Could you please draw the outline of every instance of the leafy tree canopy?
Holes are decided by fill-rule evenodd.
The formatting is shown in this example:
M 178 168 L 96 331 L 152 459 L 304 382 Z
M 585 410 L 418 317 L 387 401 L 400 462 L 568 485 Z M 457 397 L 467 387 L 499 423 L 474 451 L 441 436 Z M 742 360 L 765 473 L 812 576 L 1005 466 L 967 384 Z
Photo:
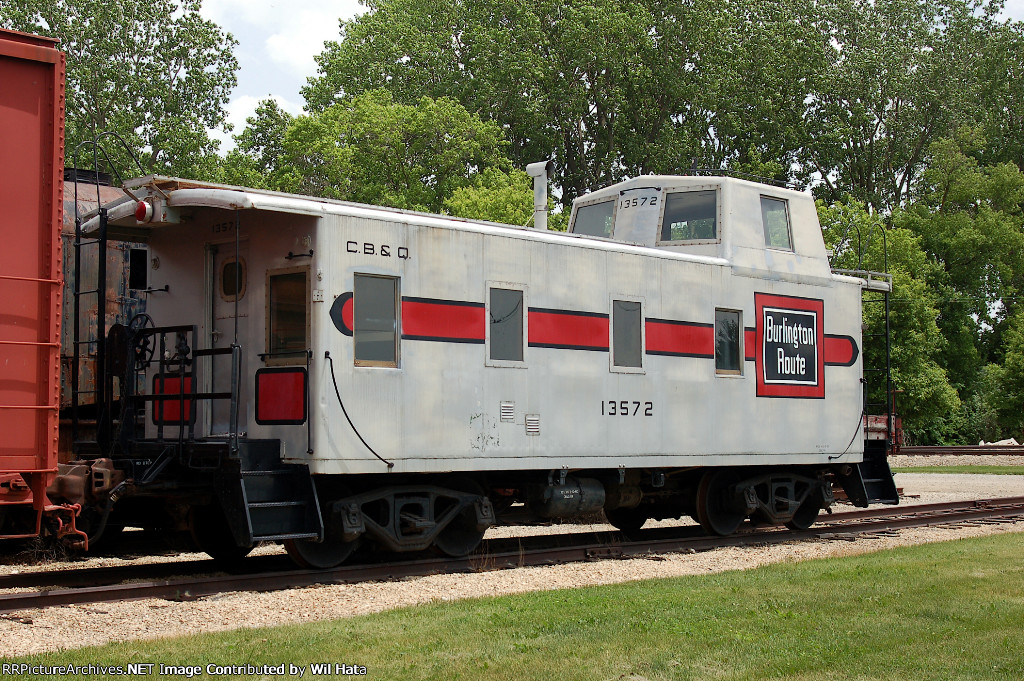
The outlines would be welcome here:
M 410 104 L 423 95 L 453 97 L 470 110 L 501 125 L 511 143 L 509 154 L 518 167 L 545 158 L 555 159 L 563 206 L 585 192 L 629 176 L 651 173 L 677 173 L 693 166 L 719 168 L 761 163 L 776 163 L 782 178 L 817 185 L 816 193 L 832 202 L 848 194 L 885 213 L 902 205 L 920 180 L 930 144 L 967 125 L 982 124 L 1005 146 L 1020 137 L 1022 93 L 1022 31 L 1017 23 L 998 23 L 1001 0 L 828 0 L 811 4 L 794 0 L 667 3 L 662 0 L 595 0 L 585 3 L 462 0 L 439 7 L 419 0 L 369 0 L 366 14 L 341 23 L 341 34 L 318 58 L 320 72 L 304 90 L 309 108 L 319 112 L 340 100 L 372 89 L 387 88 L 398 102 Z M 1019 152 L 1006 148 L 1000 160 L 1019 159 Z
M 515 225 L 526 225 L 532 220 L 534 199 L 531 179 L 524 171 L 514 170 L 507 172 L 495 167 L 491 167 L 476 175 L 471 185 L 457 188 L 444 202 L 444 212 L 454 216 L 483 220 Z
M 983 146 L 983 140 L 971 131 L 965 131 L 957 139 L 941 139 L 930 145 L 927 152 L 929 163 L 923 172 L 918 201 L 892 214 L 893 225 L 918 235 L 934 266 L 929 271 L 927 281 L 937 297 L 938 322 L 947 343 L 942 360 L 956 386 L 961 389 L 970 388 L 983 365 L 997 358 L 998 337 L 1009 315 L 1019 307 L 1016 300 L 1024 272 L 1024 221 L 1020 212 L 1024 201 L 1024 174 L 1014 165 L 1006 163 L 982 166 L 971 154 Z
M 903 415 L 905 428 L 911 437 L 931 441 L 938 437 L 950 437 L 948 415 L 958 413 L 961 407 L 960 399 L 940 362 L 945 342 L 937 323 L 939 312 L 935 295 L 928 285 L 928 277 L 937 268 L 922 247 L 920 238 L 908 229 L 888 229 L 877 213 L 869 212 L 866 205 L 853 198 L 830 205 L 818 200 L 818 213 L 827 246 L 833 251 L 833 268 L 890 272 L 894 287 L 890 297 L 891 348 L 894 388 L 898 391 L 897 411 Z M 880 294 L 865 294 L 863 363 L 866 368 L 885 368 L 885 328 L 884 303 Z M 868 403 L 878 410 L 886 403 L 881 374 L 867 374 Z
M 0 25 L 58 38 L 67 57 L 66 142 L 68 165 L 74 164 L 77 145 L 107 131 L 117 132 L 140 157 L 144 172 L 205 178 L 216 166 L 215 152 L 219 144 L 209 136 L 209 129 L 227 129 L 225 105 L 236 82 L 237 61 L 232 52 L 237 43 L 233 37 L 199 15 L 199 0 L 6 0 L 0 4 Z M 138 169 L 121 147 L 109 140 L 104 143 L 115 169 L 125 177 L 137 175 Z M 92 166 L 92 148 L 83 148 L 76 161 L 87 168 Z
M 520 212 L 499 205 L 512 202 L 518 193 L 529 216 L 533 194 L 524 194 L 525 173 L 511 173 L 511 165 L 504 153 L 507 144 L 499 126 L 469 112 L 453 99 L 421 97 L 412 105 L 397 103 L 387 90 L 375 90 L 342 100 L 318 112 L 291 118 L 271 102 L 263 102 L 238 140 L 238 149 L 226 160 L 226 180 L 264 180 L 259 184 L 270 189 L 400 208 L 439 212 L 449 209 L 466 216 L 474 205 L 484 213 L 472 217 L 519 221 Z M 483 198 L 487 191 L 495 191 L 495 196 Z

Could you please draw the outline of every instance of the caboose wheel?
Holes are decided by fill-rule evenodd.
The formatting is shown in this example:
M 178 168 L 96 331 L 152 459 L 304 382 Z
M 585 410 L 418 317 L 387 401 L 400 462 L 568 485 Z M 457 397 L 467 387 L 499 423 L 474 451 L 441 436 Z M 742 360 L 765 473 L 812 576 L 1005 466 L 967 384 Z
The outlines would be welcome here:
M 730 472 L 723 470 L 712 470 L 705 473 L 699 484 L 696 501 L 696 518 L 707 534 L 726 536 L 735 532 L 746 517 L 745 510 L 739 510 L 734 489 L 735 478 Z
M 792 530 L 805 530 L 812 526 L 816 520 L 821 510 L 822 506 L 821 500 L 817 494 L 812 494 L 805 499 L 798 509 L 793 518 L 789 522 L 785 523 L 786 527 Z
M 632 508 L 605 509 L 605 515 L 609 523 L 621 531 L 627 532 L 640 530 L 650 517 L 646 510 L 640 507 Z
M 466 556 L 478 547 L 482 540 L 485 531 L 477 529 L 476 513 L 472 505 L 463 509 L 458 516 L 448 526 L 443 529 L 434 541 L 434 547 L 442 553 L 452 557 L 459 557 Z M 484 491 L 478 483 L 471 478 L 459 477 L 447 482 L 445 486 L 453 490 L 484 496 Z
M 288 554 L 295 563 L 302 567 L 310 569 L 326 569 L 338 566 L 346 560 L 356 549 L 360 543 L 359 540 L 348 542 L 337 539 L 328 538 L 321 542 L 300 539 L 286 540 L 283 543 Z
M 326 510 L 331 508 L 334 502 L 351 495 L 352 491 L 349 486 L 337 479 L 328 476 L 316 479 L 317 496 L 323 510 L 324 528 L 324 542 L 305 539 L 284 540 L 283 544 L 288 554 L 297 565 L 309 569 L 328 569 L 340 565 L 352 555 L 363 543 L 361 537 L 349 542 L 342 540 L 342 528 L 333 524 L 335 516 Z

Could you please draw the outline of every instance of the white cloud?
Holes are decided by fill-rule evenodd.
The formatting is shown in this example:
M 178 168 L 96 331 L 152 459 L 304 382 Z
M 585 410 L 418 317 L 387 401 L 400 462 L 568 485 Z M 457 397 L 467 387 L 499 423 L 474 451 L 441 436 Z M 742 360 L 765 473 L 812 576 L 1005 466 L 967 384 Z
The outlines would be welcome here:
M 242 57 L 248 57 L 259 63 L 275 62 L 291 71 L 291 75 L 303 83 L 307 77 L 315 74 L 316 67 L 313 57 L 322 51 L 324 41 L 338 37 L 339 18 L 350 18 L 363 11 L 358 0 L 344 0 L 326 3 L 321 0 L 292 0 L 285 2 L 277 0 L 205 0 L 202 14 L 232 33 L 240 42 L 239 48 L 243 53 Z
M 1002 13 L 1002 17 L 1013 19 L 1020 21 L 1024 21 L 1024 0 L 1007 0 Z
M 228 121 L 234 125 L 233 135 L 244 129 L 246 118 L 253 114 L 259 101 L 272 97 L 289 113 L 296 114 L 302 111 L 300 90 L 308 78 L 316 75 L 315 55 L 322 53 L 324 41 L 338 37 L 339 19 L 352 17 L 364 11 L 358 0 L 337 0 L 333 2 L 320 0 L 204 0 L 201 11 L 202 15 L 233 35 L 239 42 L 234 54 L 239 61 L 238 84 L 227 107 Z M 212 132 L 214 138 L 220 140 L 222 154 L 235 146 L 230 134 Z
M 277 30 L 266 38 L 264 45 L 268 57 L 288 69 L 298 77 L 304 79 L 315 74 L 317 67 L 313 56 L 322 53 L 325 41 L 337 38 L 339 34 L 337 10 L 327 10 L 322 7 L 301 7 L 294 11 L 287 13 L 277 25 Z
M 207 18 L 225 27 L 244 24 L 259 26 L 272 27 L 274 22 L 274 16 L 286 11 L 282 3 L 263 0 L 204 0 L 202 7 L 202 14 Z

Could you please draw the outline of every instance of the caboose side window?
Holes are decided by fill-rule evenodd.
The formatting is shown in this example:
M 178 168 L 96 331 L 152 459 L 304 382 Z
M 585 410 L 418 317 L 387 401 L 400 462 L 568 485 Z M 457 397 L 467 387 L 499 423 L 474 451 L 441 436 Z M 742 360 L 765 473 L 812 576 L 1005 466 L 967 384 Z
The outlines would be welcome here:
M 305 354 L 309 347 L 309 306 L 310 294 L 309 290 L 308 269 L 304 268 L 290 268 L 267 272 L 267 364 L 284 364 L 305 363 Z
M 571 233 L 608 238 L 612 235 L 613 219 L 615 204 L 615 200 L 607 200 L 577 207 Z
M 399 356 L 399 278 L 357 274 L 354 279 L 353 300 L 354 307 L 353 316 L 354 360 L 356 366 L 397 367 Z
M 143 290 L 148 289 L 148 272 L 150 265 L 147 248 L 131 248 L 128 252 L 129 259 L 128 264 L 128 289 Z
M 762 220 L 765 238 L 766 247 L 788 250 L 792 250 L 791 231 L 787 201 L 768 197 L 760 196 Z
M 612 343 L 613 367 L 622 368 L 642 368 L 642 347 L 643 343 L 642 334 L 643 328 L 640 302 L 621 300 L 613 300 L 612 307 Z
M 717 374 L 734 375 L 741 375 L 741 349 L 740 345 L 741 315 L 740 311 L 716 309 L 715 316 L 715 365 Z
M 714 240 L 718 238 L 717 229 L 717 192 L 713 190 L 674 192 L 666 195 L 660 242 L 701 241 Z
M 240 300 L 244 297 L 246 289 L 246 267 L 244 259 L 237 260 L 232 257 L 224 262 L 221 268 L 220 277 L 220 293 L 224 300 L 228 302 L 233 302 L 236 298 Z
M 524 361 L 524 307 L 523 300 L 524 294 L 522 290 L 499 288 L 489 288 L 489 360 L 519 362 Z

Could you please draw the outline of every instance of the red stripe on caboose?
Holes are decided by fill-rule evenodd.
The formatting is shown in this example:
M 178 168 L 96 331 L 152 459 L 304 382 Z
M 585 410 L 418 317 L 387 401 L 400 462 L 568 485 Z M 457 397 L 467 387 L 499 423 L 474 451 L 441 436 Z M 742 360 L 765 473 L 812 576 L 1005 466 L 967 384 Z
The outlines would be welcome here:
M 824 340 L 824 361 L 826 365 L 851 366 L 855 363 L 859 353 L 857 346 L 853 338 L 848 336 L 829 335 L 825 335 Z
M 350 294 L 343 304 L 342 311 L 342 320 L 346 327 L 351 331 L 353 329 L 354 303 L 354 299 Z
M 714 325 L 664 320 L 646 319 L 646 354 L 714 358 Z
M 402 328 L 403 338 L 419 340 L 430 340 L 456 342 L 483 343 L 485 339 L 485 310 L 483 304 L 451 301 L 403 298 L 402 305 Z
M 607 351 L 609 347 L 609 316 L 604 314 L 530 308 L 528 322 L 528 340 L 530 346 L 556 348 Z

